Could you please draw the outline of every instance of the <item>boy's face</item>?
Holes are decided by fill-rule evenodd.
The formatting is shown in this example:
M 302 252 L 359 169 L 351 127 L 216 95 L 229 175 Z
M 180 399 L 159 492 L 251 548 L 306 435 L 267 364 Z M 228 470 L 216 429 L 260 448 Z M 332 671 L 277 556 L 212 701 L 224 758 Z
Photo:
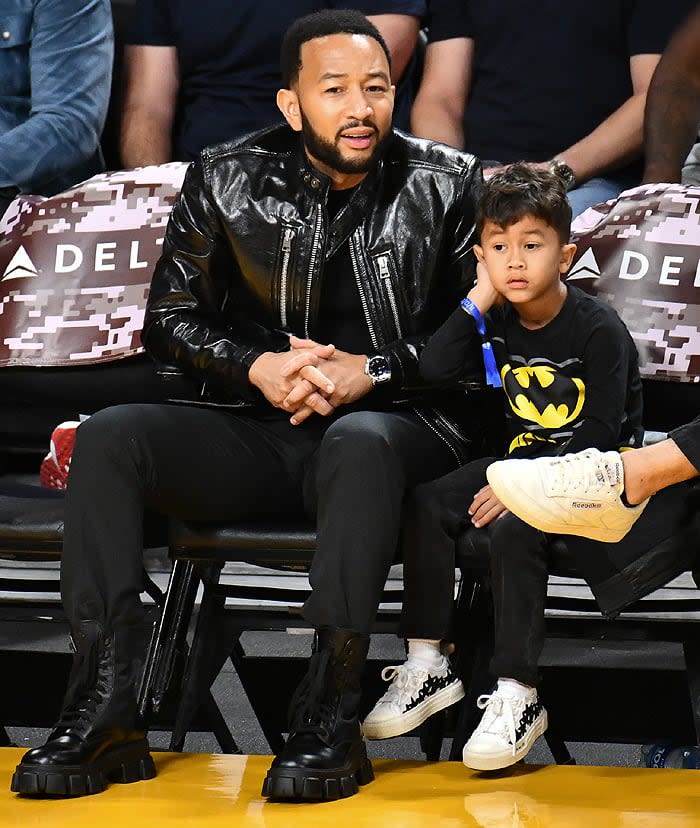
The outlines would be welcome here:
M 568 271 L 576 248 L 575 244 L 562 244 L 555 229 L 542 220 L 529 214 L 505 228 L 487 219 L 481 234 L 481 243 L 474 247 L 477 257 L 485 263 L 493 288 L 514 305 L 558 297 L 561 291 L 561 276 Z

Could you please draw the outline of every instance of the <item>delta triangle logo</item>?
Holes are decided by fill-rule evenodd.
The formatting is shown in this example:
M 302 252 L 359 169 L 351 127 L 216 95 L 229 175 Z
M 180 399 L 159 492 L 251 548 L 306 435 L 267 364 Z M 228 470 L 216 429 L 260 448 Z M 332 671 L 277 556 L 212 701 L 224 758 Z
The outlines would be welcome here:
M 23 246 L 20 245 L 7 266 L 0 281 L 8 281 L 10 280 L 38 276 L 38 271 L 36 267 Z
M 592 248 L 589 248 L 576 263 L 570 272 L 566 280 L 567 281 L 587 279 L 597 279 L 601 277 L 601 272 Z

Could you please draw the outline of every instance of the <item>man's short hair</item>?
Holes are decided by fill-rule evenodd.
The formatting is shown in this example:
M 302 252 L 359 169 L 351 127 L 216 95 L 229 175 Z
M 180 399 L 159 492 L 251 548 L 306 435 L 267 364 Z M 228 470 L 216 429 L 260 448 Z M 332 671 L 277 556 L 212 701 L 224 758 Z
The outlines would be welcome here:
M 357 34 L 373 38 L 382 47 L 391 68 L 391 56 L 386 43 L 379 31 L 361 12 L 355 10 L 329 9 L 309 14 L 294 21 L 286 31 L 281 45 L 280 64 L 283 87 L 290 88 L 297 80 L 301 65 L 301 45 L 310 40 L 336 34 Z
M 477 231 L 480 237 L 486 221 L 490 221 L 505 229 L 529 213 L 555 229 L 563 245 L 569 241 L 572 215 L 572 210 L 567 197 L 566 185 L 562 178 L 554 173 L 525 162 L 516 162 L 490 177 L 484 184 L 484 188 L 477 209 Z

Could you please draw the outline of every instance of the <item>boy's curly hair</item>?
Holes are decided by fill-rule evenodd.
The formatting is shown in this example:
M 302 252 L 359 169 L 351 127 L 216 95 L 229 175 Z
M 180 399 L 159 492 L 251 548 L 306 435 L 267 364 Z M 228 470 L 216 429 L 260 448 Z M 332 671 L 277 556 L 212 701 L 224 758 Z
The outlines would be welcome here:
M 563 180 L 556 174 L 526 162 L 516 162 L 490 177 L 484 184 L 484 188 L 478 205 L 476 223 L 477 230 L 479 237 L 487 220 L 505 228 L 529 214 L 535 216 L 554 228 L 563 244 L 569 242 L 572 211 L 567 196 L 566 186 Z

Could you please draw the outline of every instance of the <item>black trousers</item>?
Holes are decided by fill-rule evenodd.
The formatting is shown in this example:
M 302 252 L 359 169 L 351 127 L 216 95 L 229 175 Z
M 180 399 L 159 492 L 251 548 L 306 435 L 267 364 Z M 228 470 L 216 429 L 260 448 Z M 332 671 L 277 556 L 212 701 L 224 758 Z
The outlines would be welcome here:
M 315 626 L 333 625 L 367 633 L 371 629 L 386 578 L 397 548 L 402 503 L 406 489 L 451 470 L 458 463 L 450 448 L 412 412 L 353 412 L 331 421 L 318 417 L 297 428 L 277 416 L 260 419 L 196 407 L 152 404 L 133 404 L 108 408 L 94 415 L 79 427 L 68 483 L 61 577 L 62 598 L 70 623 L 92 618 L 110 627 L 141 622 L 142 557 L 144 509 L 192 520 L 232 520 L 317 516 L 318 544 L 310 575 L 313 591 L 303 613 Z
M 401 628 L 406 637 L 442 639 L 449 634 L 454 598 L 455 542 L 460 533 L 471 525 L 467 510 L 475 494 L 487 483 L 485 470 L 497 457 L 475 460 L 439 479 L 416 487 L 406 503 L 402 549 L 404 564 L 404 604 Z M 544 641 L 544 610 L 547 588 L 547 536 L 507 512 L 480 531 L 490 533 L 490 564 L 495 618 L 495 648 L 490 670 L 493 675 L 512 678 L 533 686 L 538 682 L 537 665 Z

